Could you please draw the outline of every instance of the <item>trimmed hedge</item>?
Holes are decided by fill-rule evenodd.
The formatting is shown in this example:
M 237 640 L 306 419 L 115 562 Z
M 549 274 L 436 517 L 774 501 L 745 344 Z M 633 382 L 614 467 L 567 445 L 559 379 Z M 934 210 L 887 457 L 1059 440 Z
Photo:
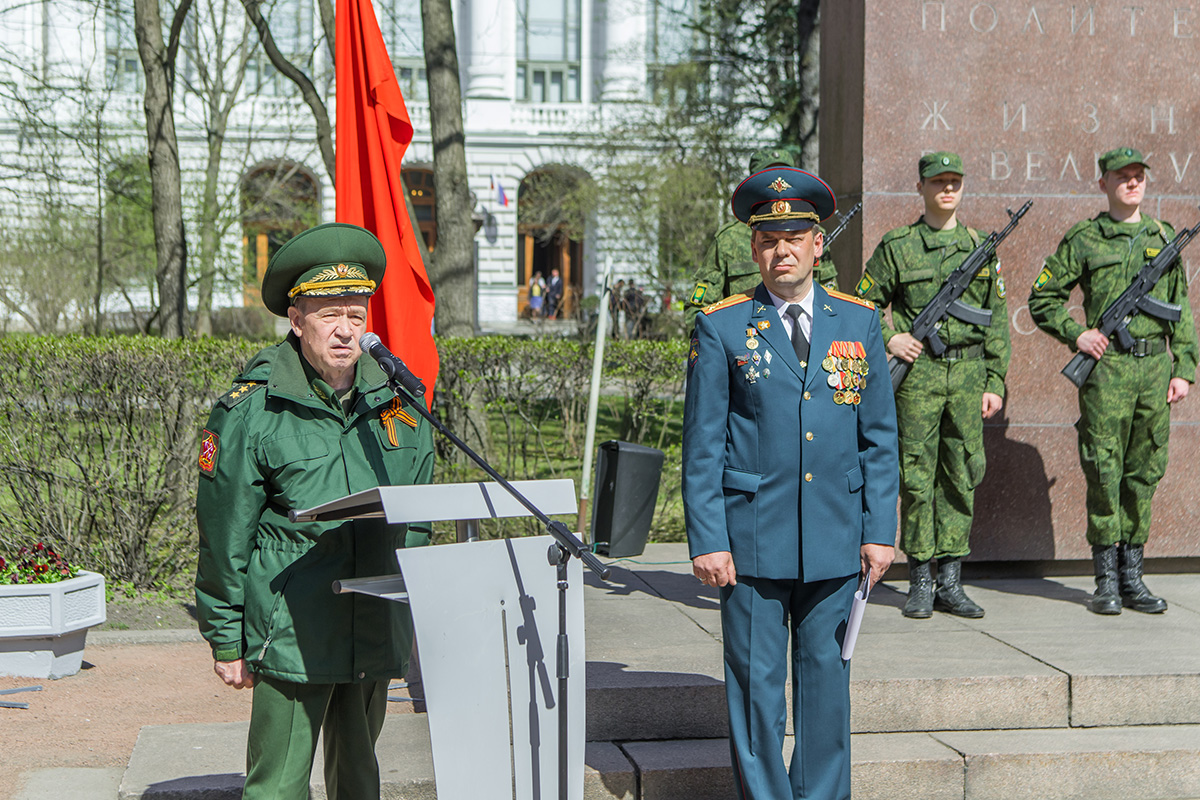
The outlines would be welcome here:
M 43 540 L 73 562 L 139 588 L 187 583 L 194 569 L 196 458 L 199 436 L 209 409 L 261 344 L 242 340 L 169 340 L 147 337 L 40 337 L 13 335 L 0 337 L 0 506 L 10 521 L 0 533 L 0 553 L 15 553 L 21 545 Z M 509 478 L 580 477 L 592 353 L 591 344 L 568 340 L 529 340 L 494 336 L 469 339 L 440 339 L 441 373 L 433 410 L 476 449 Z M 653 535 L 660 540 L 682 538 L 678 447 L 686 342 L 616 341 L 607 344 L 603 404 L 596 442 L 615 437 L 668 450 Z M 478 480 L 482 473 L 447 449 L 452 446 L 440 436 L 436 481 Z M 537 530 L 524 522 L 489 528 L 493 535 Z

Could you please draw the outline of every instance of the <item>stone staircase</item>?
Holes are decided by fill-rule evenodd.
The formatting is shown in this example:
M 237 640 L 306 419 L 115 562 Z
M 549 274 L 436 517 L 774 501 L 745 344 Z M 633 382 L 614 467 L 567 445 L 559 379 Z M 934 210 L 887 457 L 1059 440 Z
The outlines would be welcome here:
M 852 669 L 853 795 L 857 800 L 915 798 L 945 800 L 1180 800 L 1200 797 L 1200 581 L 1190 575 L 1153 576 L 1149 584 L 1172 604 L 1165 616 L 1097 617 L 1087 612 L 1088 578 L 986 580 L 969 582 L 970 595 L 988 610 L 984 620 L 967 621 L 940 615 L 925 621 L 905 620 L 899 612 L 905 584 L 883 585 L 873 594 Z M 637 562 L 616 563 L 612 583 L 602 586 L 590 579 L 586 597 L 588 706 L 585 796 L 589 800 L 703 800 L 733 797 L 722 681 L 719 613 L 715 594 L 692 578 L 683 545 L 655 545 Z M 246 723 L 144 727 L 120 784 L 119 798 L 209 800 L 240 797 Z M 425 715 L 390 713 L 379 745 L 384 797 L 411 800 L 436 797 Z M 324 798 L 319 765 L 314 771 L 313 798 Z

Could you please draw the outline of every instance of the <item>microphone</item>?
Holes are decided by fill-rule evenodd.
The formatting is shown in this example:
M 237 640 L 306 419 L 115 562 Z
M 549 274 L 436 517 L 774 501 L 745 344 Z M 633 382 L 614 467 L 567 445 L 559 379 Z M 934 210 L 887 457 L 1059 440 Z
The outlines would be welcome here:
M 362 351 L 373 357 L 390 379 L 397 382 L 411 395 L 419 398 L 425 394 L 426 389 L 422 381 L 409 370 L 402 360 L 390 352 L 375 333 L 369 331 L 360 337 L 359 344 Z

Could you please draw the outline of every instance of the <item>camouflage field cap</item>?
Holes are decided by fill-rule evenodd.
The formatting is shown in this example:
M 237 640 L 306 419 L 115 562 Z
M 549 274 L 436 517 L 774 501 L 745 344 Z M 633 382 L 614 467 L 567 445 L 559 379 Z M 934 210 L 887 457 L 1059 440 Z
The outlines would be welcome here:
M 1101 155 L 1098 160 L 1098 164 L 1101 174 L 1120 169 L 1131 164 L 1139 164 L 1148 169 L 1150 168 L 1141 152 L 1133 148 L 1124 147 L 1111 150 Z
M 272 257 L 267 267 L 262 284 L 262 298 L 268 310 L 279 316 L 287 316 L 289 307 L 298 296 L 327 297 L 360 295 L 369 296 L 375 292 L 384 276 L 386 261 L 384 249 L 373 233 L 361 227 L 344 223 L 329 223 L 306 230 L 286 242 Z
M 817 176 L 803 170 L 787 167 L 772 167 L 750 176 L 737 187 L 732 198 L 732 209 L 736 218 L 757 230 L 772 231 L 806 230 L 832 215 L 837 208 L 833 190 Z
M 942 173 L 949 172 L 964 175 L 963 163 L 961 157 L 956 153 L 944 151 L 923 155 L 918 162 L 918 172 L 921 179 L 929 178 Z
M 752 154 L 749 161 L 749 174 L 754 174 L 775 165 L 790 167 L 796 167 L 792 154 L 786 149 L 781 147 L 760 149 Z

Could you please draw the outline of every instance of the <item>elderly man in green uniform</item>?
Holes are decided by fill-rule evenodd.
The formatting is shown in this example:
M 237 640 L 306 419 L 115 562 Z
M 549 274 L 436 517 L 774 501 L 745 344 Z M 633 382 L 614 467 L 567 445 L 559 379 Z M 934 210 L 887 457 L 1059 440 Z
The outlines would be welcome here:
M 974 492 L 984 476 L 983 422 L 1002 408 L 1010 349 L 1004 284 L 998 260 L 984 267 L 972 281 L 962 301 L 992 311 L 992 324 L 985 328 L 950 317 L 938 333 L 949 347 L 937 358 L 909 333 L 913 320 L 932 299 L 947 278 L 983 240 L 979 232 L 959 223 L 957 212 L 963 196 L 963 160 L 955 153 L 939 152 L 923 156 L 918 163 L 917 189 L 924 202 L 924 214 L 917 222 L 887 232 L 869 260 L 856 293 L 882 307 L 891 305 L 891 324 L 881 315 L 884 340 L 891 355 L 914 365 L 896 394 L 901 460 L 901 547 L 909 562 L 910 591 L 902 613 L 911 618 L 930 618 L 934 609 L 969 618 L 981 618 L 985 611 L 967 596 L 961 585 L 961 559 L 969 554 L 969 536 L 973 520 Z M 931 569 L 937 561 L 936 593 Z
M 1143 549 L 1150 531 L 1152 498 L 1167 466 L 1170 405 L 1185 398 L 1195 378 L 1198 356 L 1197 339 L 1187 295 L 1187 276 L 1179 264 L 1167 272 L 1152 291 L 1154 297 L 1181 307 L 1180 321 L 1171 323 L 1143 313 L 1128 322 L 1128 331 L 1136 340 L 1132 351 L 1124 351 L 1095 328 L 1100 315 L 1127 288 L 1139 269 L 1176 235 L 1170 225 L 1140 212 L 1146 186 L 1146 158 L 1135 148 L 1110 150 L 1099 158 L 1099 188 L 1107 197 L 1108 210 L 1072 226 L 1035 280 L 1027 303 L 1036 325 L 1063 343 L 1098 360 L 1079 393 L 1078 448 L 1086 483 L 1087 539 L 1092 548 L 1096 587 L 1088 608 L 1098 614 L 1119 614 L 1123 606 L 1147 613 L 1165 612 L 1167 603 L 1150 592 L 1143 580 Z M 1068 298 L 1075 285 L 1082 287 L 1085 324 L 1074 320 L 1068 312 Z
M 262 297 L 269 311 L 288 318 L 292 329 L 286 340 L 257 354 L 214 408 L 202 435 L 197 509 L 200 542 L 195 594 L 201 632 L 212 647 L 216 673 L 229 687 L 254 687 L 244 798 L 306 799 L 318 733 L 323 733 L 326 791 L 329 798 L 379 798 L 380 782 L 374 747 L 384 719 L 389 679 L 403 676 L 413 640 L 407 606 L 359 594 L 333 595 L 333 580 L 397 573 L 396 548 L 428 544 L 429 526 L 388 525 L 382 520 L 290 522 L 288 513 L 382 485 L 428 483 L 432 477 L 433 447 L 430 426 L 396 399 L 378 365 L 361 357 L 358 340 L 365 331 L 368 299 L 385 274 L 385 252 L 373 234 L 357 226 L 333 223 L 310 229 L 289 240 L 272 257 L 263 280 Z
M 694 286 L 685 306 L 685 325 L 688 332 L 694 329 L 695 317 L 699 310 L 728 296 L 753 290 L 761 280 L 759 269 L 752 256 L 751 247 L 752 230 L 748 225 L 736 219 L 721 228 L 715 235 L 694 278 Z M 753 152 L 749 162 L 749 176 L 773 166 L 796 167 L 792 154 L 784 148 L 767 148 Z M 814 279 L 824 287 L 837 289 L 837 269 L 827 251 L 818 260 L 814 267 Z M 824 236 L 825 230 L 817 225 L 817 231 Z

